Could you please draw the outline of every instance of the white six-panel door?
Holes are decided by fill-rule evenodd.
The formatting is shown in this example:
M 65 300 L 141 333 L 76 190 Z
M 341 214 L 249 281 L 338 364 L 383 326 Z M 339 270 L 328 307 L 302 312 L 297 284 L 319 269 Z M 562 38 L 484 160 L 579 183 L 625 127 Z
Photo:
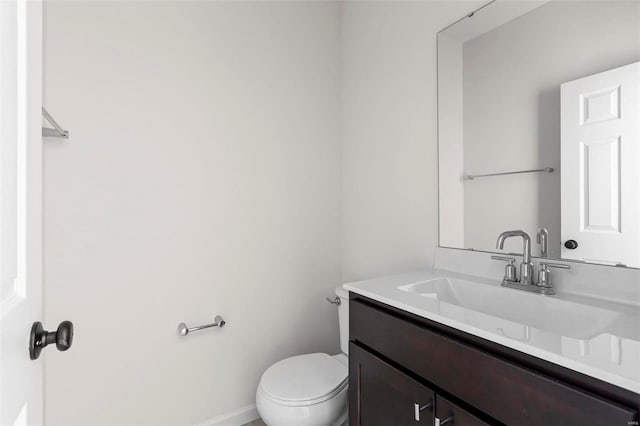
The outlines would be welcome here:
M 562 254 L 563 258 L 640 267 L 640 63 L 635 63 L 566 83 L 561 86 L 561 212 Z M 576 249 L 565 248 L 565 242 L 574 239 L 578 244 Z
M 28 351 L 29 334 L 32 323 L 41 319 L 41 122 L 42 4 L 37 0 L 0 0 L 0 276 L 0 425 L 42 425 L 42 360 L 31 362 Z

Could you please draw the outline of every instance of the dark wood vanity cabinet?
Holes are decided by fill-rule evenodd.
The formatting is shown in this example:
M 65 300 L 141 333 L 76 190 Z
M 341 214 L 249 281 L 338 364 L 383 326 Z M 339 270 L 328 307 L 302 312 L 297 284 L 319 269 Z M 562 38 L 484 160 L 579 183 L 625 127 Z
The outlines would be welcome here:
M 357 345 L 351 342 L 349 351 L 350 357 L 350 372 L 356 372 L 350 377 L 351 397 L 355 398 L 356 410 L 350 409 L 350 425 L 384 425 L 388 426 L 417 425 L 429 425 L 488 426 L 489 424 L 474 416 L 428 387 Z
M 350 301 L 349 424 L 367 426 L 411 425 L 415 424 L 469 426 L 491 425 L 536 426 L 574 426 L 637 425 L 640 397 L 634 393 L 522 353 L 357 295 L 352 294 Z

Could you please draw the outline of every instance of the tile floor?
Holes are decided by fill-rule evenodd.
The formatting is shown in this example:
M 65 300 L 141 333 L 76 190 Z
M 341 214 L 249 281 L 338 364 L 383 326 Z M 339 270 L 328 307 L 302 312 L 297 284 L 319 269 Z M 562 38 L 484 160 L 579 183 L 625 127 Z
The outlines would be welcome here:
M 242 426 L 266 426 L 264 422 L 260 419 L 253 421 Z

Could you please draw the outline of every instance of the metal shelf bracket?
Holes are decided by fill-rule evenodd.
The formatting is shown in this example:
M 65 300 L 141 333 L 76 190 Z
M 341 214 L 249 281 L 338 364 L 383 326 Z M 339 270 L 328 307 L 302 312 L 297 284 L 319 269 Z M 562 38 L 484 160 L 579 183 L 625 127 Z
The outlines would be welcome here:
M 69 135 L 68 131 L 63 129 L 56 121 L 48 112 L 43 105 L 42 110 L 42 116 L 54 127 L 52 128 L 42 127 L 42 137 L 52 137 L 59 138 L 68 139 Z

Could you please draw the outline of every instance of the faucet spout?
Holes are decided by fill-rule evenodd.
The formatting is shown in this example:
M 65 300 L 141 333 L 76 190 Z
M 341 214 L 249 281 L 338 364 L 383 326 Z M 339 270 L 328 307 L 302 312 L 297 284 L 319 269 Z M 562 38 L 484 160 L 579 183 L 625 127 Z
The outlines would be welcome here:
M 523 260 L 520 269 L 520 282 L 524 284 L 533 284 L 533 265 L 531 262 L 531 240 L 528 234 L 521 230 L 512 230 L 510 231 L 506 231 L 500 234 L 497 240 L 496 247 L 498 249 L 503 249 L 505 239 L 512 237 L 523 237 Z
M 523 237 L 523 263 L 531 263 L 531 240 L 528 234 L 521 230 L 509 230 L 501 233 L 498 237 L 496 244 L 496 249 L 503 249 L 504 245 L 504 241 L 508 238 L 513 237 Z

